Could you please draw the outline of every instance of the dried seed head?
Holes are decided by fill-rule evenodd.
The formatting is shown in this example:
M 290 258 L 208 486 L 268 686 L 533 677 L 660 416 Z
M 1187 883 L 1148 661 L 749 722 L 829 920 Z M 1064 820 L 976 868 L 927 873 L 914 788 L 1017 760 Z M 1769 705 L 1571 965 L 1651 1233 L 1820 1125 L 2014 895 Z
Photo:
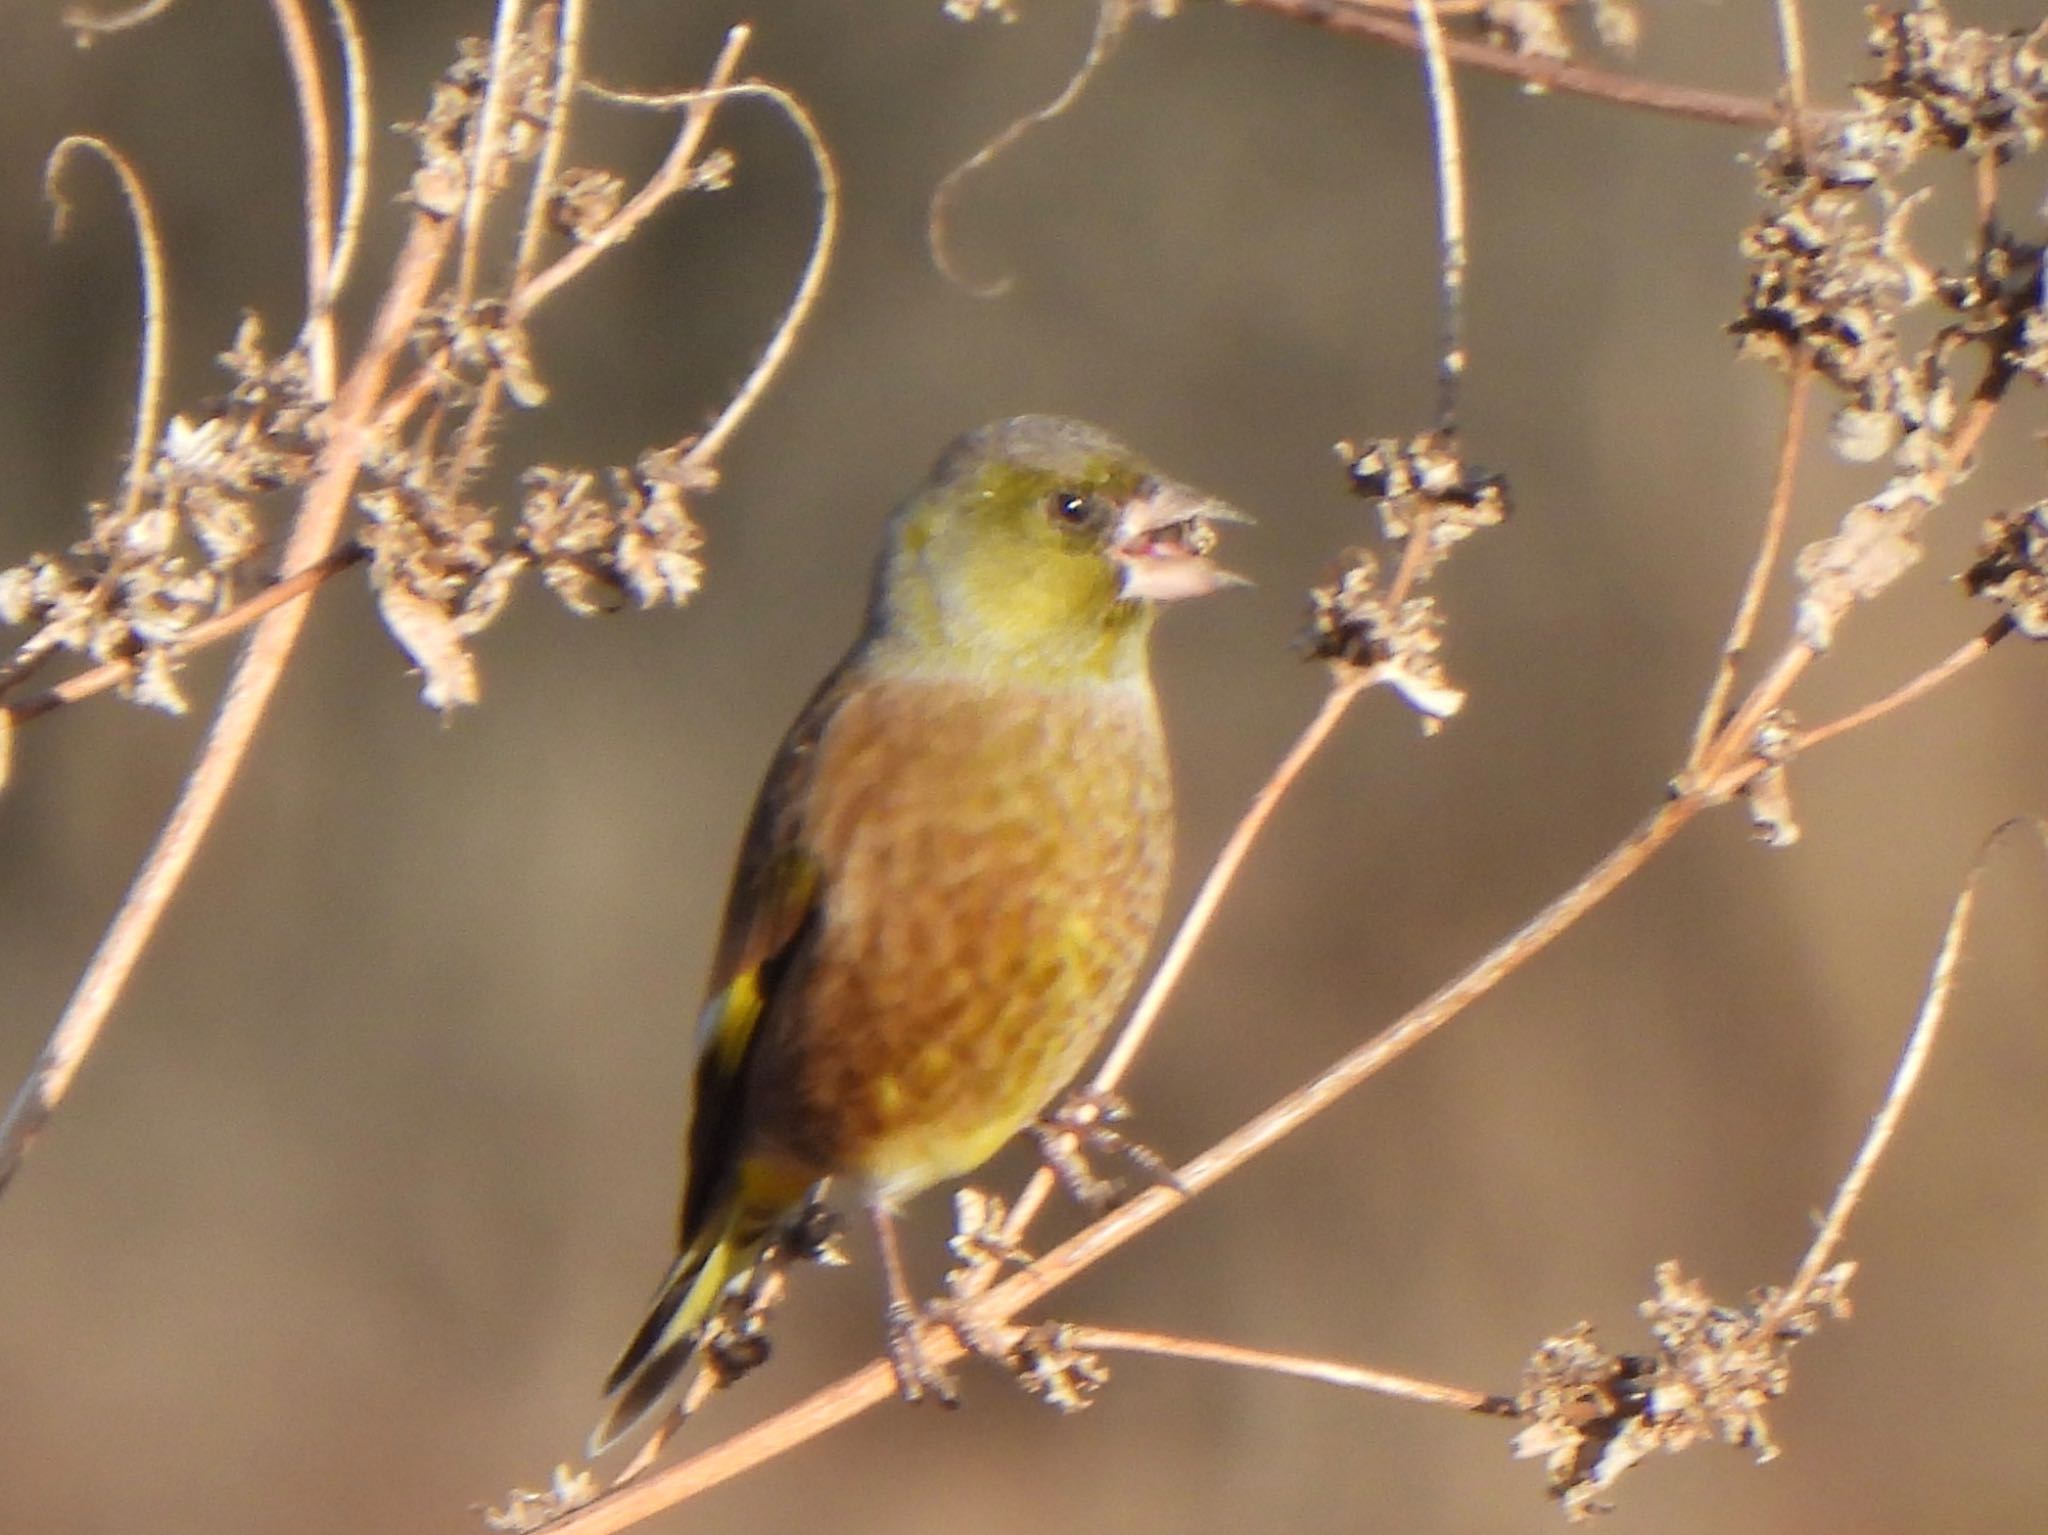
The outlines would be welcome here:
M 1783 1395 L 1789 1383 L 1789 1345 L 1811 1334 L 1826 1317 L 1846 1318 L 1850 1310 L 1844 1291 L 1856 1265 L 1845 1262 L 1823 1273 L 1793 1312 L 1780 1316 L 1784 1292 L 1768 1287 L 1755 1292 L 1742 1309 L 1718 1304 L 1669 1261 L 1656 1270 L 1657 1293 L 1640 1307 L 1657 1346 L 1651 1355 L 1611 1355 L 1600 1349 L 1586 1323 L 1543 1342 L 1527 1365 L 1516 1409 L 1529 1423 L 1513 1440 L 1517 1458 L 1544 1458 L 1552 1493 L 1574 1521 L 1607 1509 L 1601 1498 L 1623 1472 L 1654 1451 L 1677 1452 L 1700 1442 L 1718 1442 L 1755 1451 L 1760 1461 L 1778 1454 L 1763 1416 L 1764 1407 Z
M 1970 595 L 1988 598 L 2004 610 L 2020 633 L 2031 639 L 2048 638 L 2048 502 L 2038 502 L 2031 506 L 1987 519 L 1977 559 L 1961 576 Z

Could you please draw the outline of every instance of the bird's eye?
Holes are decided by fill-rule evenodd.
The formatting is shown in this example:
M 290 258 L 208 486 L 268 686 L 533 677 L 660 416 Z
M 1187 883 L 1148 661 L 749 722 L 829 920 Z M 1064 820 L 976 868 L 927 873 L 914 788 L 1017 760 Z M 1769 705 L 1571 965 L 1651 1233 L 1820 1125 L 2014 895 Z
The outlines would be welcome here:
M 1055 494 L 1048 505 L 1049 513 L 1055 522 L 1068 527 L 1079 528 L 1087 525 L 1092 518 L 1094 507 L 1092 498 L 1079 492 L 1063 491 Z

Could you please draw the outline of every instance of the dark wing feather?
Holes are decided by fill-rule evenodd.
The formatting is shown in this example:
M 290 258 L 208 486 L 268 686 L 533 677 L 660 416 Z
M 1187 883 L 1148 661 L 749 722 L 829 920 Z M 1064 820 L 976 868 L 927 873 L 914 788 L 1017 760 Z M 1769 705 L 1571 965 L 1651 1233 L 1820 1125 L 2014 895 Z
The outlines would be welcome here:
M 758 1026 L 815 930 L 826 883 L 820 865 L 801 841 L 802 806 L 810 785 L 817 745 L 843 693 L 843 667 L 825 681 L 786 734 L 765 778 L 748 823 L 728 899 L 698 1032 L 699 1045 L 679 1231 L 679 1247 L 687 1254 L 738 1171 L 746 1067 Z

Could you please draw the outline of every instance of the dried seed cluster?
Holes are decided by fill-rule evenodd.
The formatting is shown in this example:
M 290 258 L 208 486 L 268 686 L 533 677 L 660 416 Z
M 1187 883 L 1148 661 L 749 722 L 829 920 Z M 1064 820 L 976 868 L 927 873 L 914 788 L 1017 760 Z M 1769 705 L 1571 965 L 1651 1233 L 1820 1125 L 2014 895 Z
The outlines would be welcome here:
M 548 397 L 514 304 L 505 295 L 461 299 L 447 292 L 425 307 L 411 339 L 421 367 L 412 402 L 425 408 L 420 420 L 391 407 L 366 450 L 354 537 L 370 556 L 369 578 L 387 629 L 422 672 L 424 701 L 443 709 L 476 701 L 480 682 L 466 643 L 499 616 L 520 576 L 531 570 L 576 613 L 684 603 L 702 582 L 701 534 L 685 498 L 715 484 L 713 471 L 688 457 L 689 442 L 645 453 L 631 469 L 575 470 L 544 466 L 527 471 L 516 522 L 473 500 L 468 487 L 486 456 L 498 395 L 530 408 Z M 0 692 L 58 652 L 130 664 L 126 688 L 139 701 L 176 712 L 186 707 L 173 673 L 178 642 L 245 595 L 269 541 L 267 499 L 307 482 L 328 429 L 327 402 L 313 397 L 303 352 L 264 353 L 260 323 L 249 316 L 220 360 L 232 379 L 226 394 L 170 421 L 148 465 L 135 467 L 119 499 L 89 508 L 89 536 L 59 554 L 38 554 L 0 573 L 0 624 L 29 631 L 0 670 Z M 425 117 L 402 127 L 420 151 L 410 199 L 423 210 L 451 219 L 465 208 L 490 79 L 490 46 L 472 37 L 434 87 Z M 536 155 L 552 108 L 553 38 L 539 21 L 512 43 L 488 194 L 506 190 L 513 166 Z M 620 206 L 624 183 L 607 172 L 571 169 L 558 177 L 543 210 L 559 230 L 578 240 L 596 239 Z M 691 187 L 720 187 L 730 175 L 731 157 L 713 153 L 700 160 Z
M 1632 0 L 1483 0 L 1476 17 L 1485 40 L 1525 56 L 1564 62 L 1573 57 L 1573 21 L 1589 15 L 1597 39 L 1603 47 L 1622 54 L 1634 51 L 1640 36 L 1640 19 Z
M 1401 545 L 1400 562 L 1391 581 L 1382 583 L 1380 558 L 1365 547 L 1347 551 L 1337 572 L 1309 592 L 1309 619 L 1303 642 L 1309 654 L 1347 666 L 1370 667 L 1407 699 L 1432 730 L 1462 706 L 1465 694 L 1451 684 L 1440 663 L 1441 621 L 1433 597 L 1415 592 L 1434 575 L 1451 549 L 1470 535 L 1505 519 L 1509 506 L 1504 478 L 1468 469 L 1449 435 L 1432 431 L 1404 441 L 1387 439 L 1359 448 L 1347 443 L 1337 445 L 1355 492 L 1377 504 L 1383 538 Z
M 2048 502 L 2038 502 L 2031 506 L 1987 519 L 1978 559 L 1964 572 L 1964 582 L 1971 595 L 1986 597 L 2003 609 L 2018 631 L 2030 639 L 2048 639 Z
M 1920 558 L 1919 525 L 1965 468 L 1949 449 L 1958 418 L 1957 354 L 1975 347 L 1985 354 L 1985 368 L 1968 387 L 1996 391 L 2017 374 L 2048 379 L 2048 323 L 2042 318 L 2043 248 L 1988 228 L 1955 270 L 1932 269 L 1910 249 L 1906 222 L 1928 192 L 1902 193 L 1897 178 L 1927 152 L 1959 152 L 1996 163 L 2040 146 L 2048 127 L 2048 28 L 2002 35 L 1954 25 L 1940 4 L 1925 0 L 1902 11 L 1873 10 L 1869 41 L 1879 74 L 1855 90 L 1855 109 L 1823 123 L 1813 118 L 1773 133 L 1757 166 L 1765 213 L 1742 239 L 1751 272 L 1743 311 L 1731 327 L 1744 353 L 1789 366 L 1810 366 L 1844 396 L 1831 424 L 1831 442 L 1853 462 L 1890 458 L 1897 471 L 1884 488 L 1848 511 L 1837 531 L 1799 555 L 1798 630 L 1806 644 L 1825 649 L 1847 608 L 1882 591 Z M 1903 318 L 1924 306 L 1941 317 L 1931 340 L 1917 348 L 1901 338 Z
M 1523 1389 L 1515 1401 L 1519 1414 L 1531 1422 L 1513 1440 L 1517 1458 L 1544 1458 L 1552 1493 L 1574 1521 L 1609 1509 L 1601 1498 L 1622 1473 L 1654 1451 L 1678 1452 L 1700 1442 L 1717 1442 L 1755 1451 L 1760 1461 L 1778 1454 L 1763 1416 L 1764 1407 L 1784 1394 L 1789 1381 L 1788 1349 L 1827 1319 L 1851 1314 L 1845 1291 L 1856 1265 L 1842 1263 L 1822 1274 L 1793 1310 L 1783 1312 L 1784 1292 L 1768 1287 L 1752 1293 L 1748 1307 L 1723 1306 L 1667 1261 L 1656 1269 L 1656 1294 L 1639 1307 L 1657 1346 L 1649 1355 L 1613 1355 L 1600 1348 L 1586 1323 L 1544 1341 L 1525 1368 Z
M 134 666 L 126 688 L 138 702 L 179 714 L 187 705 L 175 679 L 174 646 L 193 625 L 229 605 L 264 542 L 262 504 L 270 493 L 299 484 L 309 475 L 318 444 L 318 411 L 309 396 L 304 356 L 294 349 L 272 359 L 263 352 L 260 322 L 249 315 L 219 362 L 233 381 L 227 393 L 169 421 L 148 466 L 133 469 L 132 493 L 89 507 L 89 535 L 59 554 L 38 554 L 0 574 L 0 624 L 31 630 L 0 673 L 0 685 L 17 679 L 56 652 L 69 652 L 94 662 L 125 661 Z

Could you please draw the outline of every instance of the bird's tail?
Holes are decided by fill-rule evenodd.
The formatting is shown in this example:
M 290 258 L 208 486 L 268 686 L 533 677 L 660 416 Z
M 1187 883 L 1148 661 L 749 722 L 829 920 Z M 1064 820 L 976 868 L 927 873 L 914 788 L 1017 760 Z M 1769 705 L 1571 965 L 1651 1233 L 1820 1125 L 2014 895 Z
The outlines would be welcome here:
M 605 1391 L 609 1406 L 589 1439 L 589 1454 L 600 1455 L 632 1430 L 666 1394 L 694 1358 L 707 1320 L 718 1306 L 733 1278 L 744 1270 L 772 1232 L 796 1206 L 777 1178 L 743 1177 L 729 1195 L 710 1210 L 665 1277 L 651 1309 L 607 1377 Z

